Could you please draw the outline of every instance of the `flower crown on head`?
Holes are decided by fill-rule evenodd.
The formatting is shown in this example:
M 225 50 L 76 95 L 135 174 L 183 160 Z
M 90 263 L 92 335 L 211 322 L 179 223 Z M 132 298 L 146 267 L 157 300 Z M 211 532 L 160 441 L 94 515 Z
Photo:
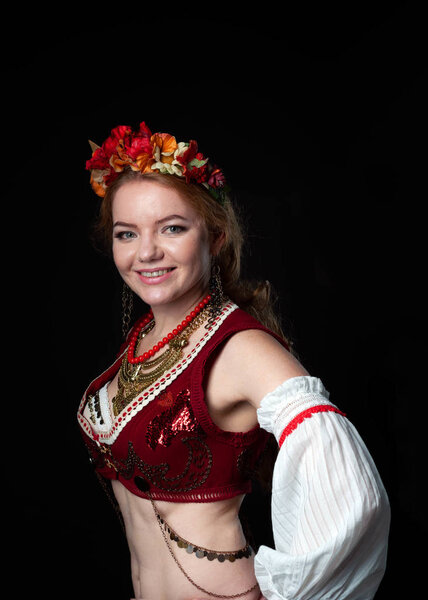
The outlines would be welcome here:
M 119 126 L 113 129 L 110 136 L 99 146 L 90 141 L 93 153 L 91 158 L 86 163 L 86 169 L 91 171 L 90 182 L 95 193 L 100 197 L 104 197 L 107 189 L 126 167 L 141 173 L 157 173 L 174 175 L 185 178 L 186 183 L 195 183 L 203 185 L 214 198 L 222 204 L 225 200 L 227 188 L 223 172 L 199 152 L 196 141 L 192 140 L 188 142 L 177 142 L 175 137 L 166 133 L 157 133 L 153 134 L 143 121 L 136 132 L 130 126 Z

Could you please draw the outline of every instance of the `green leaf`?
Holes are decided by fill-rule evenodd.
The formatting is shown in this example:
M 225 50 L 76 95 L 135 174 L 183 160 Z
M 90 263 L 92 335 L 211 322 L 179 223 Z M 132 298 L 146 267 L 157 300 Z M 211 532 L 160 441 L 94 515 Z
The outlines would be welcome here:
M 208 161 L 208 159 L 201 160 L 194 158 L 189 162 L 187 166 L 190 167 L 194 167 L 199 168 L 206 164 Z

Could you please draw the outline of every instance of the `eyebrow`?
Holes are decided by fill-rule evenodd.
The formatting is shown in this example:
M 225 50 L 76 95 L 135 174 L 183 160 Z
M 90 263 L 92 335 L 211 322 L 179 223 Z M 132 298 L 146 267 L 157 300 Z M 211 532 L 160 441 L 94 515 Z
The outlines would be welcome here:
M 118 221 L 113 224 L 113 229 L 114 227 L 123 226 L 121 227 L 135 228 L 135 225 L 129 223 Z
M 173 215 L 169 215 L 163 218 L 156 221 L 156 224 L 160 224 L 165 222 L 171 220 L 179 219 L 184 221 L 188 221 L 189 219 L 180 215 L 174 214 Z M 113 224 L 113 228 L 118 226 L 131 228 L 135 228 L 138 226 L 134 224 L 121 221 L 118 221 Z
M 180 215 L 174 214 L 165 217 L 155 222 L 158 224 L 171 220 L 180 219 L 184 221 L 188 221 L 189 219 Z

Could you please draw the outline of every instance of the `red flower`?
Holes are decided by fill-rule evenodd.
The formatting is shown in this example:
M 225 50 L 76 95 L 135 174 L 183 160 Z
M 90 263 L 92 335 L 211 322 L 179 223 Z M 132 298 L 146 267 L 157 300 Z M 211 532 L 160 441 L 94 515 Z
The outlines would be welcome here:
M 206 180 L 207 162 L 202 153 L 198 152 L 197 142 L 194 140 L 190 140 L 188 148 L 180 155 L 175 158 L 183 167 L 183 173 L 187 183 L 193 180 L 200 184 Z
M 209 185 L 214 188 L 221 187 L 225 186 L 225 177 L 222 171 L 217 167 L 215 167 L 210 174 L 210 176 L 208 180 L 208 185 Z
M 189 162 L 195 158 L 197 153 L 198 148 L 197 143 L 195 140 L 190 140 L 188 148 L 181 155 L 176 157 L 176 160 L 186 168 Z M 184 173 L 186 170 L 185 168 Z
M 188 163 L 184 171 L 187 183 L 192 180 L 198 183 L 202 183 L 206 181 L 207 166 L 207 162 L 202 153 L 197 153 L 195 157 Z
M 139 133 L 140 135 L 144 135 L 150 139 L 150 138 L 152 135 L 151 131 L 147 125 L 146 126 L 145 122 L 141 122 L 140 125 Z
M 111 135 L 105 140 L 102 146 L 106 156 L 109 158 L 116 152 L 119 145 L 121 141 L 132 133 L 132 129 L 128 126 L 118 126 L 111 131 Z
M 140 125 L 140 131 L 128 136 L 124 139 L 124 149 L 126 153 L 131 159 L 135 161 L 138 157 L 144 154 L 152 155 L 152 146 L 150 140 L 152 135 L 148 127 L 147 127 L 143 121 Z
M 104 170 L 109 168 L 109 159 L 106 155 L 102 147 L 95 150 L 91 158 L 86 163 L 86 169 L 89 170 L 95 169 L 100 170 Z

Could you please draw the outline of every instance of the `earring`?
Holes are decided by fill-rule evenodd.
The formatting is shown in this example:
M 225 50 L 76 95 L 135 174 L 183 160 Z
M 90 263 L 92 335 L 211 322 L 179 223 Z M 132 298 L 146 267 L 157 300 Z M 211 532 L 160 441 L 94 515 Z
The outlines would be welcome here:
M 218 263 L 214 260 L 212 265 L 211 276 L 209 286 L 211 298 L 209 305 L 209 317 L 205 327 L 208 329 L 221 312 L 222 306 L 224 301 L 224 297 L 220 273 L 220 267 Z
M 124 282 L 122 292 L 122 330 L 123 338 L 125 339 L 129 330 L 131 318 L 133 307 L 133 293 L 131 289 Z

